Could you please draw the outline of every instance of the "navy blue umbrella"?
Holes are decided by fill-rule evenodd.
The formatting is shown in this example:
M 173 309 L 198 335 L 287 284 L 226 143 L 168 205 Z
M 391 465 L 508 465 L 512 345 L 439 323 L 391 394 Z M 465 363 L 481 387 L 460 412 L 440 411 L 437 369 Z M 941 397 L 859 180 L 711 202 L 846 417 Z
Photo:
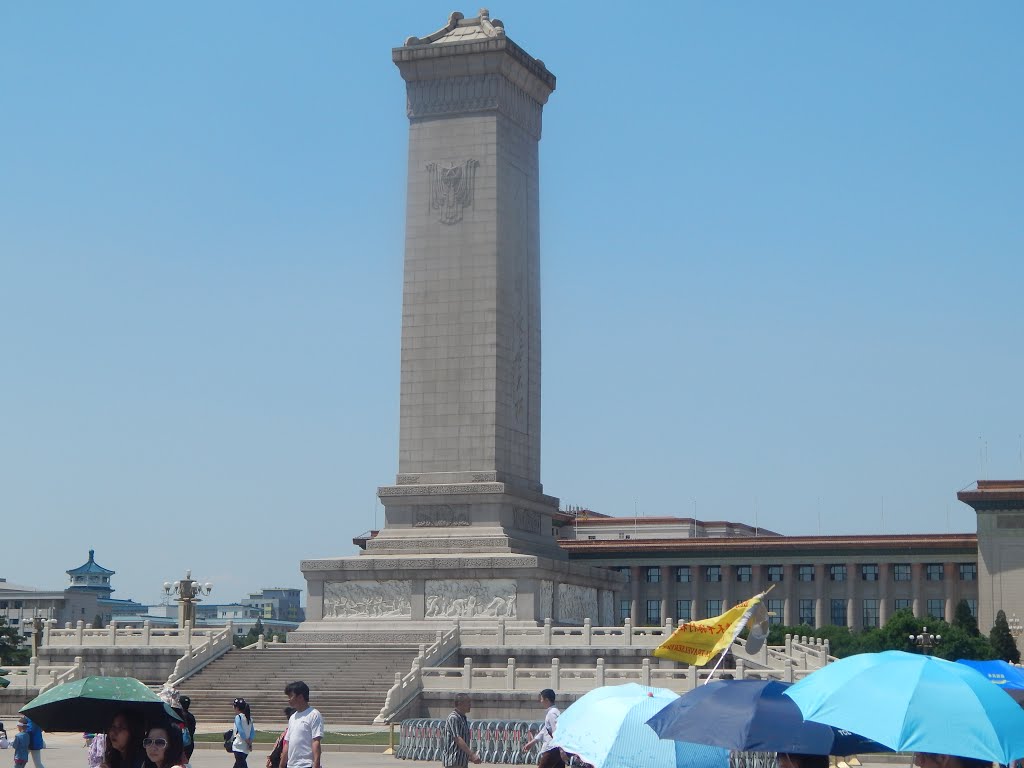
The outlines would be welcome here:
M 722 680 L 711 682 L 687 693 L 666 706 L 646 722 L 660 738 L 716 746 L 735 751 L 759 751 L 827 755 L 844 755 L 893 751 L 878 743 L 852 733 L 823 724 L 805 721 L 794 701 L 783 694 L 790 684 L 777 681 L 747 680 Z

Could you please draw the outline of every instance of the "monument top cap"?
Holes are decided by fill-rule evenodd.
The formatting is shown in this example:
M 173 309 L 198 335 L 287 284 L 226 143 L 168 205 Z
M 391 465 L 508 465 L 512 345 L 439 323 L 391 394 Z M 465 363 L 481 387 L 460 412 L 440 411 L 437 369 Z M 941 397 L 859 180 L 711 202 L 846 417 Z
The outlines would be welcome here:
M 423 38 L 411 36 L 406 39 L 404 46 L 411 46 L 469 42 L 504 37 L 505 33 L 502 21 L 490 18 L 488 9 L 481 8 L 477 17 L 468 19 L 461 12 L 455 11 L 450 14 L 447 25 L 433 33 Z

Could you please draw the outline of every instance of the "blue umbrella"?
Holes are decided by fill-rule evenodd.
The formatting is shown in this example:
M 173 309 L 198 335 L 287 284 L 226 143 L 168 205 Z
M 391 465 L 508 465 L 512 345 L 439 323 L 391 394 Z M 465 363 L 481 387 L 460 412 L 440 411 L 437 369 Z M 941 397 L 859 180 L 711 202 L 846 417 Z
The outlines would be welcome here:
M 977 660 L 958 659 L 957 663 L 964 664 L 973 668 L 985 676 L 993 683 L 1001 688 L 1019 703 L 1024 702 L 1024 672 L 1003 660 L 977 661 Z
M 898 751 L 920 751 L 970 757 L 1005 764 L 1024 756 L 1024 711 L 985 677 L 968 666 L 926 656 L 896 650 L 873 654 L 861 654 L 842 659 L 814 672 L 788 689 L 785 694 L 795 701 L 805 718 L 856 732 Z
M 645 723 L 649 718 L 678 697 L 673 691 L 631 684 L 601 687 L 589 692 L 567 708 L 560 716 L 554 735 L 554 742 L 566 752 L 575 754 L 596 768 L 726 768 L 728 764 L 728 751 L 719 748 L 661 740 Z
M 735 751 L 758 751 L 829 755 L 849 755 L 861 753 L 890 752 L 889 748 L 853 733 L 815 722 L 806 721 L 794 701 L 782 694 L 791 684 L 777 681 L 747 680 L 720 680 L 711 682 L 683 695 L 663 708 L 646 722 L 661 738 L 716 746 Z

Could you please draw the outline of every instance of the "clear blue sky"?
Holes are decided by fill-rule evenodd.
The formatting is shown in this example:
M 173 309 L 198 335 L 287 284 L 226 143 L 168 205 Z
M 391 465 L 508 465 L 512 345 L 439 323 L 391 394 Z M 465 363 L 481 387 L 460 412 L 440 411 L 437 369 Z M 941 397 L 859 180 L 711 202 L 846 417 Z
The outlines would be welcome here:
M 562 501 L 622 516 L 667 514 L 742 521 L 793 534 L 974 530 L 973 514 L 954 494 L 979 477 L 1022 477 L 1024 214 L 1023 4 L 1017 3 L 582 3 L 510 2 L 490 7 L 513 39 L 558 75 L 542 139 L 543 482 Z M 0 577 L 52 588 L 95 547 L 100 563 L 117 571 L 115 596 L 155 601 L 162 583 L 191 568 L 225 603 L 263 586 L 302 586 L 300 558 L 353 554 L 351 538 L 383 520 L 374 492 L 397 471 L 400 314 L 407 128 L 403 86 L 389 49 L 442 26 L 453 6 L 415 0 L 382 3 L 79 3 L 0 3 Z

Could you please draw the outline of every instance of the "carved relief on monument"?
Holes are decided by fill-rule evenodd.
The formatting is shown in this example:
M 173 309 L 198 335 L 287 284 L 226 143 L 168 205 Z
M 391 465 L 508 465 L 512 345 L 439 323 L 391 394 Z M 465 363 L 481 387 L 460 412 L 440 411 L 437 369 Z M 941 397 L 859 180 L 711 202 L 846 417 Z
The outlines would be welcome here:
M 587 587 L 571 584 L 559 583 L 557 595 L 557 619 L 561 622 L 567 622 L 582 623 L 585 618 L 596 619 L 598 614 L 598 602 L 597 589 L 593 587 Z
M 424 587 L 426 602 L 425 618 L 495 618 L 499 617 L 516 618 L 516 585 L 513 579 L 489 579 L 471 580 L 426 580 Z
M 468 505 L 429 505 L 414 508 L 413 517 L 413 527 L 440 527 L 467 526 L 471 525 Z
M 600 607 L 600 614 L 599 621 L 601 626 L 612 626 L 616 624 L 614 616 L 614 593 L 610 590 L 600 590 L 599 595 Z
M 323 592 L 324 620 L 341 620 L 353 618 L 380 618 L 411 617 L 411 583 L 407 580 L 388 580 L 380 581 L 357 580 L 340 582 L 325 582 Z
M 451 163 L 446 168 L 436 163 L 430 163 L 425 167 L 430 177 L 429 205 L 432 211 L 436 211 L 440 222 L 449 225 L 462 221 L 464 209 L 472 206 L 473 202 L 475 174 L 480 161 L 469 159 L 460 165 Z
M 542 518 L 541 513 L 521 507 L 513 507 L 513 527 L 517 529 L 533 533 L 540 534 L 541 530 Z
M 551 618 L 553 618 L 553 582 L 546 580 L 540 581 L 539 600 L 538 610 L 539 614 L 537 618 L 541 620 Z

